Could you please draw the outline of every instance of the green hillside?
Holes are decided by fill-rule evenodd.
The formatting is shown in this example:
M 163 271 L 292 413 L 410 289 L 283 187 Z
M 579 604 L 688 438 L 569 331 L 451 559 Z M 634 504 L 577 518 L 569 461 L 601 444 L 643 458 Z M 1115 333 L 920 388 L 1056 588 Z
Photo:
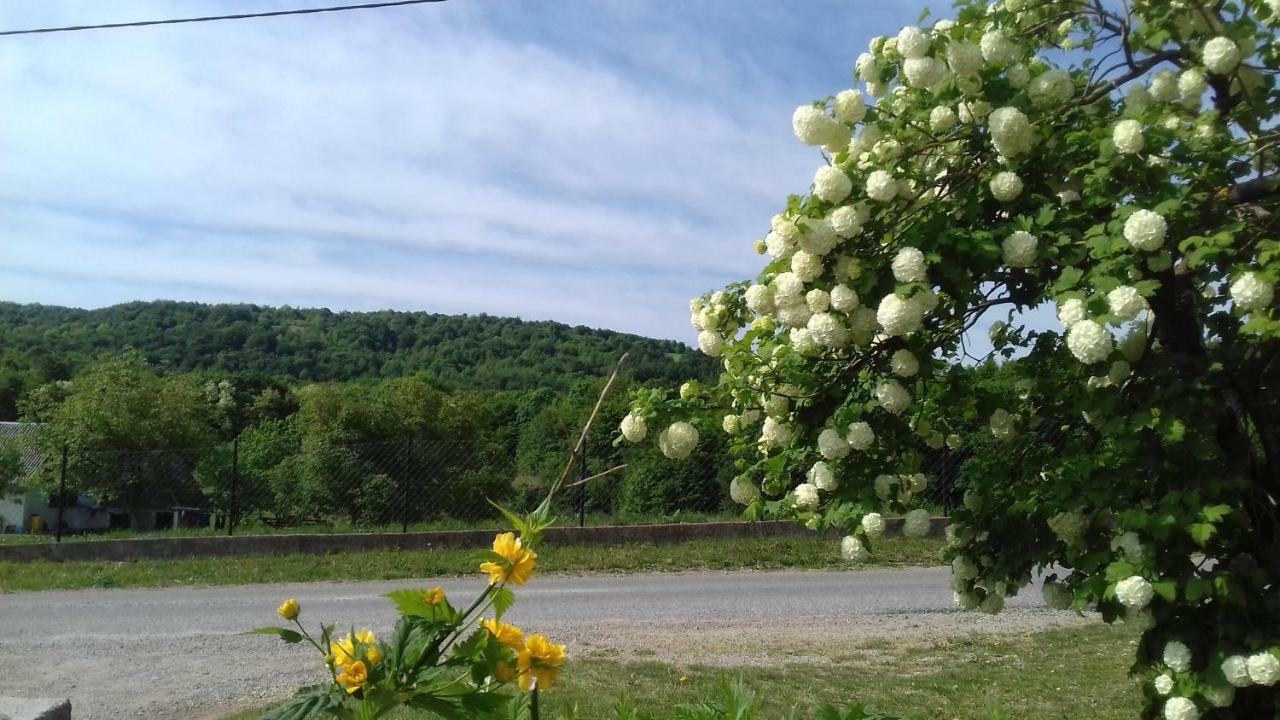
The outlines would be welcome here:
M 533 322 L 487 316 L 460 316 L 413 312 L 332 312 L 328 310 L 161 301 L 131 303 L 93 310 L 0 302 L 0 417 L 13 418 L 15 400 L 22 392 L 45 382 L 68 378 L 97 357 L 133 346 L 155 365 L 177 372 L 208 372 L 320 381 L 417 375 L 430 377 L 443 389 L 565 389 L 575 380 L 607 374 L 620 354 L 630 352 L 630 374 L 638 380 L 659 379 L 674 381 L 714 373 L 714 363 L 681 343 L 551 322 Z

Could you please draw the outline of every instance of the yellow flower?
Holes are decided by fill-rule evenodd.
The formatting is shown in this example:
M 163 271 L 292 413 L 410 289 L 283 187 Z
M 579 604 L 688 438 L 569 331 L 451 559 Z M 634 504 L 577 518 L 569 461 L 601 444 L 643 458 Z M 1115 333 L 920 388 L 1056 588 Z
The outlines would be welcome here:
M 423 596 L 423 600 L 427 605 L 436 606 L 441 604 L 446 601 L 445 593 L 442 587 L 436 587 L 425 591 Z
M 496 619 L 490 620 L 485 619 L 480 623 L 483 627 L 502 644 L 514 650 L 519 650 L 522 644 L 523 638 L 523 631 L 519 628 Z
M 516 676 L 516 668 L 509 663 L 504 661 L 498 661 L 495 668 L 495 679 L 501 683 L 507 683 L 513 680 Z
M 506 532 L 495 537 L 492 548 L 494 552 L 503 558 L 504 563 L 485 562 L 480 565 L 480 570 L 489 574 L 491 586 L 504 582 L 510 582 L 516 585 L 523 585 L 531 576 L 536 564 L 536 553 L 530 549 L 523 547 L 522 540 L 510 532 Z
M 362 689 L 368 681 L 368 670 L 364 663 L 360 661 L 355 661 L 345 666 L 336 679 L 339 685 L 343 687 L 347 693 L 352 694 Z
M 300 612 L 300 606 L 296 599 L 290 598 L 278 607 L 277 612 L 283 619 L 291 621 L 295 620 L 298 616 Z
M 565 662 L 565 646 L 553 643 L 544 635 L 534 634 L 527 639 L 523 648 L 519 650 L 517 660 L 520 676 L 519 683 L 521 688 L 527 691 L 536 683 L 536 688 L 540 691 L 549 690 L 557 680 L 560 666 Z
M 382 656 L 376 646 L 377 638 L 370 630 L 364 629 L 356 632 L 354 639 L 350 634 L 330 643 L 330 655 L 333 659 L 332 663 L 340 668 L 357 661 L 360 659 L 356 647 L 357 642 L 364 651 L 365 657 L 375 664 L 380 661 Z

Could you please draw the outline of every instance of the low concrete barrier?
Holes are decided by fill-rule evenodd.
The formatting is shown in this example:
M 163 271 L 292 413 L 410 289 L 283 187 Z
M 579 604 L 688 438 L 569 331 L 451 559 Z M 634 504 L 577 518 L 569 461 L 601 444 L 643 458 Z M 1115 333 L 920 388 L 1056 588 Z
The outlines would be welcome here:
M 446 548 L 483 548 L 489 546 L 496 530 L 466 530 L 409 533 L 315 534 L 186 537 L 81 541 L 60 543 L 0 545 L 0 561 L 17 562 L 56 561 L 93 561 L 114 562 L 147 559 L 169 559 L 266 555 L 351 553 L 378 550 L 426 550 Z M 552 545 L 615 545 L 635 543 L 679 543 L 695 540 L 770 537 L 801 537 L 813 534 L 792 521 L 760 521 L 588 527 L 557 527 L 546 530 L 545 541 Z M 888 519 L 885 530 L 890 535 L 900 532 L 901 520 Z M 946 518 L 934 518 L 932 534 L 941 534 Z

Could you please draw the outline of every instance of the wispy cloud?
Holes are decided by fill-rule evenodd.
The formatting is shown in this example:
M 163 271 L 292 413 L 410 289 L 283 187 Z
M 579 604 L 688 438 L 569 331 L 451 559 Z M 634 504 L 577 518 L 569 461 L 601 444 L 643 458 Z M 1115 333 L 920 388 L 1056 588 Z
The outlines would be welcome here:
M 869 36 L 914 20 L 919 7 L 886 5 L 870 11 L 850 3 L 483 3 L 458 1 L 416 9 L 11 39 L 0 42 L 0 276 L 6 298 L 93 306 L 150 297 L 519 315 L 687 339 L 686 298 L 758 269 L 751 245 L 789 193 L 803 190 L 818 159 L 789 136 L 789 116 L 795 104 L 834 92 L 849 82 L 849 65 Z M 72 21 L 130 19 L 265 6 L 246 2 L 32 2 L 0 5 L 0 24 L 11 27 Z

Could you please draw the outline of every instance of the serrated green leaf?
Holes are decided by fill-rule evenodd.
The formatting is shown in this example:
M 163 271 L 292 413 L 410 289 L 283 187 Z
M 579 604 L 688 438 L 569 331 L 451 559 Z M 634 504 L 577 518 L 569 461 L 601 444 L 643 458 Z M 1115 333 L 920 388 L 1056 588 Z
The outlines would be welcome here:
M 246 634 L 261 634 L 278 636 L 282 640 L 287 643 L 292 644 L 301 642 L 304 638 L 302 634 L 296 631 L 287 628 L 277 627 L 262 627 L 247 632 Z
M 503 587 L 495 591 L 492 596 L 492 600 L 495 617 L 500 618 L 514 605 L 515 599 L 515 594 L 508 588 Z

